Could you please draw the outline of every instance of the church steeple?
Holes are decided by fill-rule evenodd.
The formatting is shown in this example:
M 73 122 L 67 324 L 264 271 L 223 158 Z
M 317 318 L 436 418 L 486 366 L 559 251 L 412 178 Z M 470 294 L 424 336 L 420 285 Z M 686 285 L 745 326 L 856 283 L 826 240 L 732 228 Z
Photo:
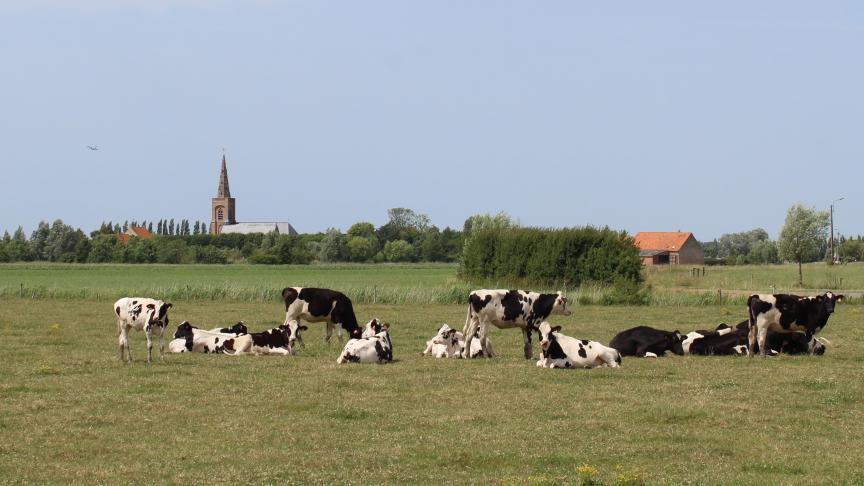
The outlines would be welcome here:
M 223 153 L 219 183 L 216 197 L 213 198 L 211 204 L 211 221 L 210 230 L 211 234 L 220 234 L 224 225 L 232 225 L 237 224 L 235 214 L 235 198 L 231 197 L 227 173 L 227 165 L 225 153 L 223 149 Z
M 231 198 L 229 185 L 227 172 L 226 157 L 223 150 L 223 153 L 219 183 L 216 198 Z

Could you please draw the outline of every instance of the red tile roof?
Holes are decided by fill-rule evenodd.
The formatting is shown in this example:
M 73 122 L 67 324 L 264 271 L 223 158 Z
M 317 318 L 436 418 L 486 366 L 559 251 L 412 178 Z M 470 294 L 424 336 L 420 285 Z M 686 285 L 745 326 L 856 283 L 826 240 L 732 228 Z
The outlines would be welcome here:
M 152 239 L 153 237 L 152 233 L 145 227 L 139 226 L 129 226 L 129 230 L 137 236 L 143 239 Z
M 640 232 L 635 237 L 636 246 L 641 250 L 655 250 L 678 251 L 693 234 L 689 232 Z

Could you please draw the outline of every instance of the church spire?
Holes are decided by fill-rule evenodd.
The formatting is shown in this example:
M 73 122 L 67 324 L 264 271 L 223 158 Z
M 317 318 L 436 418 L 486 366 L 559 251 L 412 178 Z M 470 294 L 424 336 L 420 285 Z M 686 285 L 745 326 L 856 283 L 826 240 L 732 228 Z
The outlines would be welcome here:
M 228 179 L 227 173 L 226 158 L 223 148 L 223 153 L 219 183 L 218 189 L 216 197 L 221 198 L 231 198 Z

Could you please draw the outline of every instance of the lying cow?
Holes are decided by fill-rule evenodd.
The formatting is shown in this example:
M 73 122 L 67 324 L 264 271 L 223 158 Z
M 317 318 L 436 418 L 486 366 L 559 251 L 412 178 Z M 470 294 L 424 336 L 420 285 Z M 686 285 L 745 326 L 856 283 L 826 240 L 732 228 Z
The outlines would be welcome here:
M 465 341 L 462 333 L 457 331 L 446 324 L 443 324 L 434 337 L 426 343 L 426 348 L 421 355 L 430 355 L 436 358 L 461 358 L 465 345 Z M 469 355 L 472 359 L 482 356 L 483 351 L 478 337 L 479 333 L 479 328 L 472 343 Z M 487 338 L 487 345 L 491 350 L 491 341 Z
M 825 340 L 816 336 L 812 336 L 808 339 L 805 333 L 797 332 L 790 332 L 786 333 L 769 331 L 766 339 L 769 355 L 775 355 L 779 353 L 794 355 L 806 354 L 815 355 L 822 355 L 826 352 Z M 749 328 L 749 321 L 746 320 L 739 323 L 736 327 L 737 332 L 742 336 L 743 354 L 748 354 Z M 760 351 L 757 343 L 756 352 Z
M 679 356 L 684 354 L 682 343 L 684 339 L 678 331 L 664 331 L 645 326 L 638 326 L 619 333 L 611 340 L 609 346 L 620 352 L 622 356 L 653 357 L 664 356 L 668 350 Z
M 374 319 L 367 325 L 366 332 L 367 336 L 356 339 L 349 340 L 344 347 L 342 352 L 336 360 L 337 364 L 352 363 L 387 363 L 392 362 L 392 344 L 389 332 L 389 325 L 385 323 L 380 323 Z
M 554 368 L 591 368 L 605 366 L 616 368 L 620 367 L 621 361 L 621 354 L 616 350 L 594 341 L 576 339 L 560 333 L 561 326 L 551 327 L 546 321 L 539 325 L 539 331 L 541 338 L 540 342 L 542 357 L 537 363 L 537 367 Z
M 725 323 L 720 323 L 714 331 L 700 330 L 689 332 L 684 338 L 682 342 L 682 349 L 685 354 L 702 354 L 698 352 L 691 353 L 691 346 L 698 341 L 708 338 L 712 339 L 719 336 L 723 336 L 735 332 L 735 330 Z
M 130 364 L 133 360 L 128 340 L 128 329 L 144 330 L 147 343 L 147 362 L 152 362 L 152 336 L 154 332 L 159 338 L 159 344 L 160 360 L 164 360 L 164 335 L 169 324 L 168 311 L 172 306 L 172 304 L 150 298 L 130 297 L 124 297 L 115 302 L 113 307 L 117 325 L 119 342 L 119 358 L 122 362 L 124 358 L 124 348 Z
M 754 356 L 757 343 L 761 355 L 765 356 L 767 352 L 766 340 L 769 330 L 782 333 L 797 332 L 802 332 L 809 343 L 814 336 L 825 327 L 828 319 L 835 309 L 835 304 L 842 301 L 843 295 L 828 292 L 821 295 L 805 297 L 785 294 L 755 294 L 750 296 L 747 303 L 749 313 L 748 356 Z
M 237 335 L 248 334 L 248 329 L 243 321 L 239 321 L 238 323 L 230 327 L 216 328 L 210 330 L 211 332 L 215 332 L 227 334 L 232 334 Z
M 541 322 L 545 321 L 551 315 L 570 315 L 571 311 L 567 307 L 567 300 L 560 291 L 555 294 L 543 294 L 521 290 L 508 290 L 504 289 L 490 290 L 474 290 L 469 295 L 466 321 L 463 331 L 466 341 L 463 357 L 469 357 L 475 335 L 479 328 L 478 338 L 486 357 L 492 357 L 493 353 L 487 339 L 489 324 L 493 325 L 501 329 L 518 327 L 522 330 L 524 339 L 524 355 L 526 359 L 531 359 L 533 355 L 531 340 L 531 334 Z
M 250 354 L 259 355 L 265 354 L 294 355 L 289 339 L 292 331 L 285 325 L 262 332 L 246 334 L 235 337 L 225 340 L 222 344 L 222 350 L 225 354 L 234 355 Z
M 200 329 L 192 325 L 186 320 L 177 327 L 174 335 L 174 339 L 169 343 L 169 351 L 173 353 L 195 352 L 210 353 L 215 353 L 222 352 L 225 341 L 247 333 L 247 329 L 242 321 L 235 325 L 229 328 L 218 328 L 209 331 Z
M 300 326 L 300 321 L 304 320 L 308 322 L 326 322 L 325 342 L 329 343 L 331 338 L 334 327 L 336 327 L 338 340 L 342 342 L 342 328 L 347 331 L 350 339 L 361 337 L 361 331 L 356 318 L 351 300 L 341 292 L 328 289 L 296 287 L 288 287 L 282 290 L 282 295 L 286 309 L 286 316 L 283 325 L 289 327 L 291 334 L 290 339 L 292 347 L 297 341 L 301 346 L 305 346 L 299 331 L 306 329 Z

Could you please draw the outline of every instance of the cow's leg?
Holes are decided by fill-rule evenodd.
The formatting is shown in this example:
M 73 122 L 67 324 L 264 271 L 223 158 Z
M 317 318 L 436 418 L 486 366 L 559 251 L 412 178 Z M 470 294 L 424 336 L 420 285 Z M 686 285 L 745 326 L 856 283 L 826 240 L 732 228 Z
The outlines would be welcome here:
M 121 361 L 122 357 L 123 350 L 125 347 L 126 356 L 129 363 L 132 363 L 133 361 L 129 339 L 129 329 L 127 325 L 122 325 L 121 327 L 119 340 L 121 349 Z
M 159 350 L 160 352 L 160 361 L 164 361 L 164 352 L 165 342 L 164 338 L 165 332 L 165 328 L 162 328 L 162 332 L 160 334 Z
M 483 345 L 483 349 L 487 349 L 490 356 L 490 357 L 495 355 L 494 351 L 492 347 L 491 342 L 487 337 L 484 342 Z
M 340 323 L 336 328 L 337 337 L 339 341 L 340 345 L 343 344 L 343 335 L 342 337 L 343 331 L 343 327 Z
M 532 359 L 533 355 L 532 342 L 532 331 L 530 327 L 523 328 L 524 346 L 524 355 L 526 359 Z
M 464 335 L 465 343 L 463 353 L 463 358 L 467 359 L 471 359 L 471 352 L 470 350 L 472 341 L 477 328 L 480 324 L 479 319 L 475 317 L 472 317 L 469 322 L 463 335 Z
M 767 344 L 766 342 L 767 338 L 768 326 L 766 325 L 764 326 L 757 326 L 758 328 L 757 340 L 759 347 L 759 352 L 762 357 L 766 357 L 768 354 Z
M 122 323 L 119 319 L 117 322 L 118 339 L 119 347 L 119 360 L 122 362 L 124 359 L 124 349 L 125 343 L 123 331 L 122 327 Z
M 152 330 L 150 329 L 145 329 L 145 333 L 147 344 L 147 361 L 148 363 L 152 362 Z
M 431 340 L 427 342 L 427 345 L 425 349 L 421 354 L 423 356 L 430 354 L 434 345 L 432 341 Z
M 333 328 L 333 323 L 329 322 L 326 322 L 326 328 L 325 343 L 329 345 L 332 336 Z
M 488 345 L 488 338 L 487 336 L 489 327 L 488 322 L 485 321 L 480 323 L 480 328 L 479 339 L 481 344 L 481 348 L 483 353 L 486 357 L 490 358 L 494 357 L 491 349 Z

